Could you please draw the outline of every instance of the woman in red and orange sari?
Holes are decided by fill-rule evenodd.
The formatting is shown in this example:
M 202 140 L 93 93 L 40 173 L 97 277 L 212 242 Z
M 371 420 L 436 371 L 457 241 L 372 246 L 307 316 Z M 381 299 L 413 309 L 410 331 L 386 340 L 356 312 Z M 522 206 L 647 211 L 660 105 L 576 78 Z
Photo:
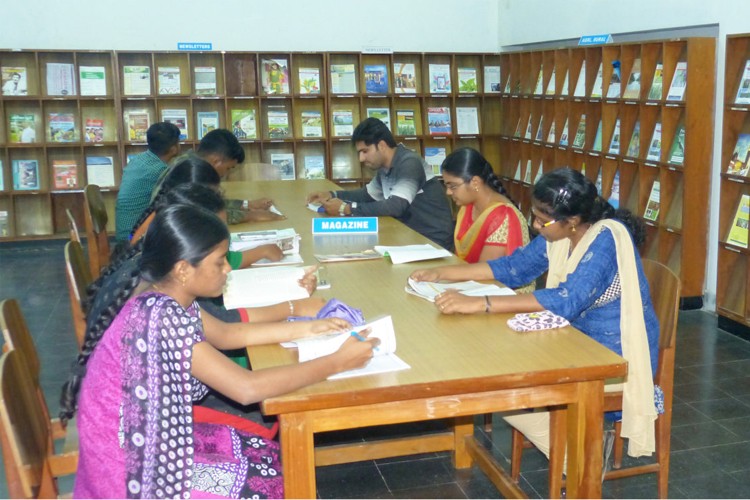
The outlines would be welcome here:
M 471 148 L 460 148 L 447 156 L 441 166 L 441 170 L 447 193 L 460 208 L 454 233 L 455 251 L 459 257 L 469 263 L 483 262 L 511 254 L 516 248 L 526 245 L 529 241 L 529 229 L 524 217 L 507 194 L 491 166 L 479 152 Z

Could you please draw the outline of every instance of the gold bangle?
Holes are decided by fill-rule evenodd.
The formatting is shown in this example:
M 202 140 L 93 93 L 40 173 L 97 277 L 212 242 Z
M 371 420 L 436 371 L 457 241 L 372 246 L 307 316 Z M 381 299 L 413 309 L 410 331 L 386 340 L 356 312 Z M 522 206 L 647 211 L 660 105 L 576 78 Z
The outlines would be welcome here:
M 488 295 L 486 295 L 484 296 L 485 300 L 485 313 L 490 313 L 491 305 L 490 299 Z
M 293 302 L 290 300 L 288 301 L 289 309 L 289 316 L 294 316 L 295 309 L 294 306 Z

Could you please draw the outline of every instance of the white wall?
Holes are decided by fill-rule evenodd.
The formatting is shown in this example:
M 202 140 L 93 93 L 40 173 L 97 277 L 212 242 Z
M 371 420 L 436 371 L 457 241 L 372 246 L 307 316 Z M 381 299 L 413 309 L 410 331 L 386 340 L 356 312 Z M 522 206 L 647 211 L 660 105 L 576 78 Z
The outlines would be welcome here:
M 46 0 L 4 1 L 0 6 L 0 47 L 31 49 L 175 50 L 177 42 L 212 42 L 214 50 L 281 51 L 360 51 L 363 46 L 385 46 L 397 51 L 493 52 L 497 50 L 497 0 L 380 0 L 376 2 L 355 2 L 343 0 L 286 0 L 268 1 L 246 0 L 185 0 L 178 2 L 163 0 L 101 0 L 82 3 Z
M 711 2 L 704 0 L 574 0 L 559 1 L 539 0 L 500 0 L 498 15 L 499 36 L 498 43 L 501 48 L 512 45 L 529 44 L 555 40 L 575 39 L 588 34 L 611 34 L 653 30 L 660 31 L 689 26 L 718 24 L 715 113 L 714 146 L 711 179 L 711 195 L 704 303 L 704 309 L 714 311 L 716 293 L 718 232 L 721 162 L 721 140 L 724 94 L 724 79 L 725 41 L 728 34 L 750 33 L 750 2 L 743 0 L 724 0 Z

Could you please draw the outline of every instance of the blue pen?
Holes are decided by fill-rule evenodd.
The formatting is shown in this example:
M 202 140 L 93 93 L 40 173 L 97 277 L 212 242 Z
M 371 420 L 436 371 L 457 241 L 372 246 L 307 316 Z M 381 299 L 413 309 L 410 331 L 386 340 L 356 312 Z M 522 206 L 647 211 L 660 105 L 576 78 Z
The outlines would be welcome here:
M 321 206 L 317 208 L 317 213 L 326 213 L 326 211 L 325 207 L 321 205 Z
M 369 340 L 357 332 L 355 331 L 351 331 L 350 334 L 353 337 L 363 342 Z M 379 349 L 377 346 L 373 348 L 374 351 L 378 351 Z

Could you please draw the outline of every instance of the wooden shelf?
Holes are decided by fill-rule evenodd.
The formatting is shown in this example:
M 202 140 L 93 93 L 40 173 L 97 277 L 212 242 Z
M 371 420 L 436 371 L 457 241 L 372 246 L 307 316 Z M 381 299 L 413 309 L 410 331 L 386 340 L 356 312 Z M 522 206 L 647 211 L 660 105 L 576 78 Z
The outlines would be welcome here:
M 686 38 L 673 40 L 507 53 L 501 55 L 503 93 L 498 106 L 502 120 L 497 141 L 501 160 L 499 172 L 511 195 L 528 215 L 531 201 L 531 186 L 539 174 L 565 165 L 577 169 L 599 184 L 603 197 L 610 198 L 614 186 L 619 186 L 619 205 L 643 217 L 654 182 L 660 182 L 660 209 L 656 221 L 647 220 L 647 240 L 642 250 L 643 256 L 662 262 L 678 274 L 682 281 L 683 303 L 701 307 L 705 275 L 709 191 L 714 109 L 715 40 L 710 38 Z M 667 94 L 679 63 L 687 63 L 686 90 L 682 100 L 667 99 Z M 662 74 L 662 91 L 651 94 L 652 82 L 659 66 Z M 640 67 L 640 88 L 626 90 L 632 74 Z M 684 140 L 682 160 L 672 152 L 678 137 Z M 610 83 L 618 81 L 614 70 L 619 65 L 619 87 L 609 93 Z M 585 132 L 577 133 L 581 120 L 585 120 Z M 560 142 L 567 125 L 566 141 Z M 654 135 L 655 130 L 661 130 L 661 137 Z M 584 79 L 579 86 L 579 75 Z

